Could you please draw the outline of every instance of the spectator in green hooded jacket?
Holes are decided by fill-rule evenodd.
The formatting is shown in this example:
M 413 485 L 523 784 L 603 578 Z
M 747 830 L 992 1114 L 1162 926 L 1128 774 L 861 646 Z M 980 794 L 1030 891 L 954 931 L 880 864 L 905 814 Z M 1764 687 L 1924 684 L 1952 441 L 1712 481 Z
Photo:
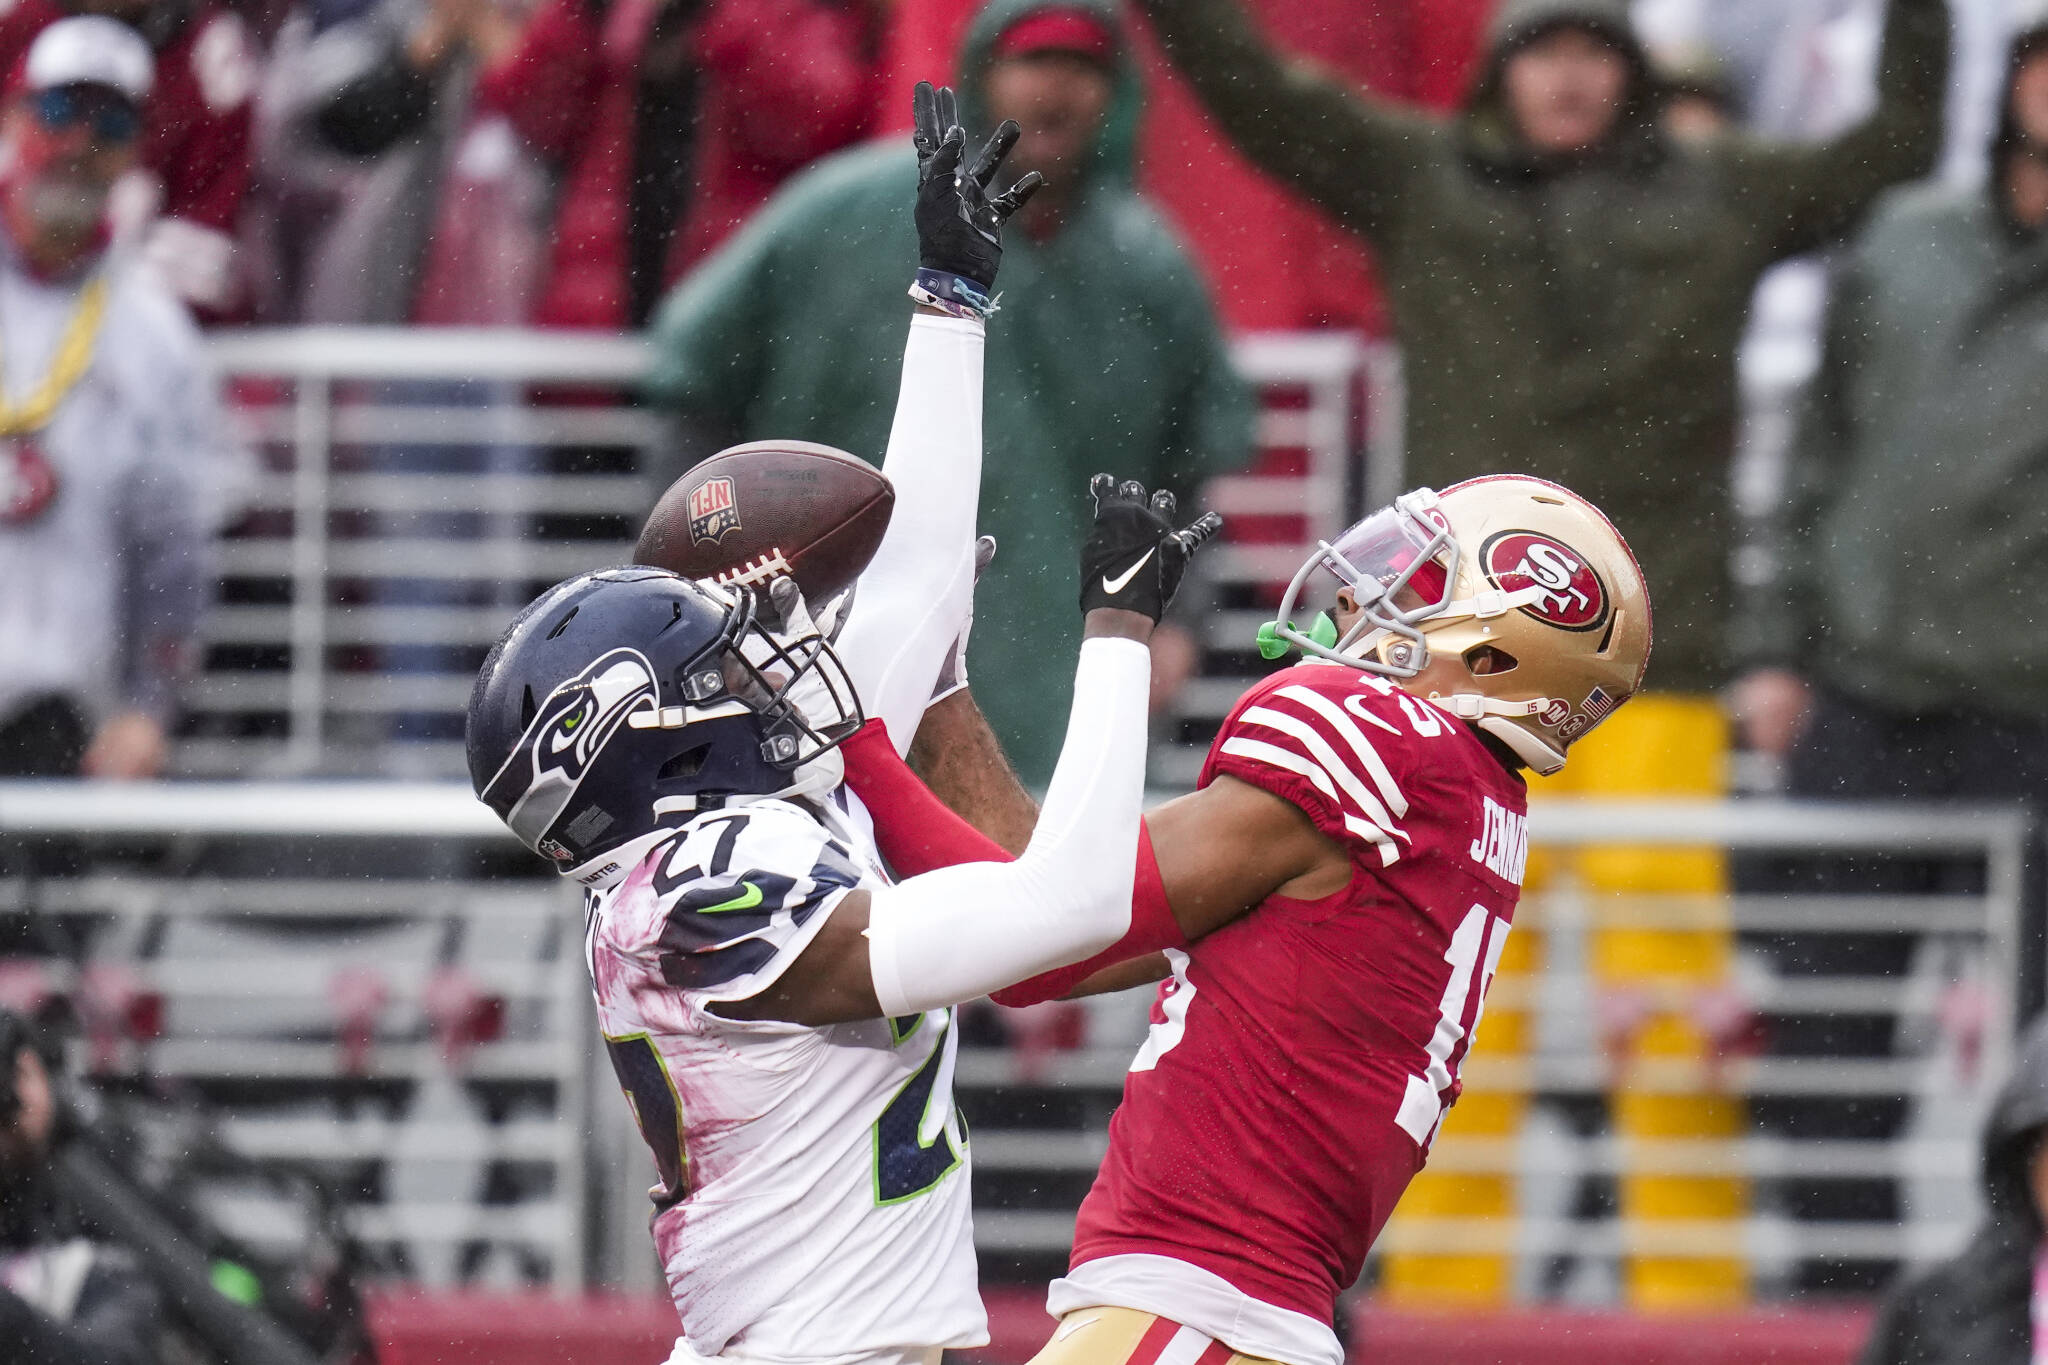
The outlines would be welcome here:
M 979 131 L 1014 117 L 1024 129 L 1010 166 L 1044 173 L 1047 183 L 1006 235 L 1001 309 L 989 326 L 982 523 L 1001 548 L 978 589 L 971 665 L 975 695 L 1026 781 L 1049 777 L 1069 704 L 1065 684 L 1039 666 L 1074 630 L 1070 583 L 1045 569 L 1071 561 L 1083 525 L 1067 502 L 1099 468 L 1177 492 L 1188 506 L 1203 479 L 1240 465 L 1250 453 L 1249 393 L 1231 369 L 1205 292 L 1181 246 L 1130 182 L 1141 91 L 1113 0 L 990 0 L 969 31 L 957 75 L 964 124 Z M 896 402 L 901 302 L 915 170 L 909 150 L 895 139 L 831 158 L 787 186 L 746 229 L 667 298 L 655 319 L 652 397 L 681 416 L 685 462 L 735 440 L 785 436 L 826 442 L 878 461 Z M 1155 677 L 1170 686 L 1193 666 L 1190 638 L 1155 638 Z
M 1235 0 L 1142 0 L 1169 53 L 1229 136 L 1256 162 L 1358 231 L 1374 248 L 1408 366 L 1407 483 L 1439 487 L 1480 473 L 1517 472 L 1552 478 L 1590 498 L 1621 526 L 1642 557 L 1657 612 L 1656 686 L 1697 692 L 1725 681 L 1731 523 L 1729 472 L 1736 408 L 1735 354 L 1754 281 L 1775 261 L 1819 246 L 1849 228 L 1883 188 L 1927 171 L 1938 149 L 1949 27 L 1943 0 L 1891 0 L 1875 113 L 1838 139 L 1818 146 L 1776 145 L 1736 136 L 1681 144 L 1661 132 L 1650 74 L 1623 0 L 1505 0 L 1494 23 L 1491 56 L 1463 117 L 1447 121 L 1389 107 L 1284 59 L 1261 43 Z
M 1843 705 L 1903 723 L 1919 718 L 1968 715 L 2024 727 L 2027 749 L 2048 753 L 2048 643 L 2041 585 L 2048 577 L 2048 19 L 2016 38 L 1990 184 L 1968 190 L 1927 184 L 1891 196 L 1849 250 L 1839 272 L 1823 361 L 1793 460 L 1766 579 L 1738 634 L 1756 748 L 1800 760 Z M 1958 773 L 1956 780 L 1996 780 L 1991 773 Z
M 1965 189 L 1930 183 L 1888 195 L 1838 265 L 1822 360 L 1759 563 L 1764 572 L 1737 619 L 1738 707 L 1754 750 L 1781 758 L 1787 794 L 1800 798 L 2048 804 L 2048 645 L 2040 585 L 2048 576 L 2048 18 L 2015 39 L 1989 184 Z M 1738 885 L 1749 892 L 1946 895 L 1983 886 L 1978 860 L 1887 854 L 1745 860 Z M 1756 939 L 1784 976 L 1903 977 L 1914 963 L 1917 935 L 1876 929 L 1861 933 L 1781 932 Z M 1771 1018 L 1767 1032 L 1772 1053 L 1809 1058 L 1890 1059 L 1897 1049 L 1896 1015 L 1839 1013 Z M 1864 1096 L 1851 1107 L 1823 1098 L 1784 1099 L 1772 1108 L 1772 1126 L 1805 1138 L 1874 1140 L 1895 1137 L 1909 1119 L 1905 1096 Z M 1896 1180 L 1833 1178 L 1787 1190 L 1783 1205 L 1792 1218 L 1886 1222 L 1900 1215 Z M 2040 1002 L 2042 953 L 2032 916 L 2014 966 L 2023 1009 Z M 1948 1342 L 1914 1360 L 2025 1360 L 2025 1353 L 1972 1355 Z M 2043 903 L 2038 833 L 2022 904 Z

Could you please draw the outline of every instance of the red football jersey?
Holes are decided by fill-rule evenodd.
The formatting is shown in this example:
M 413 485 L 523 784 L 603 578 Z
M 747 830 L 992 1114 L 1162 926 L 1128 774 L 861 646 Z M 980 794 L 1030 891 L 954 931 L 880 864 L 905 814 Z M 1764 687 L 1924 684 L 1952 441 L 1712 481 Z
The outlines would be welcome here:
M 1280 1359 L 1318 1358 L 1302 1318 L 1331 1323 L 1336 1295 L 1356 1279 L 1367 1251 L 1429 1150 L 1509 930 L 1526 856 L 1526 787 L 1463 722 L 1374 675 L 1317 662 L 1284 670 L 1249 691 L 1223 724 L 1199 783 L 1227 775 L 1283 796 L 1350 852 L 1354 878 L 1345 890 L 1317 902 L 1274 898 L 1180 953 L 1153 1009 L 1153 1029 L 1131 1069 L 1100 1174 L 1080 1212 L 1070 1276 L 1054 1289 L 1055 1311 L 1074 1308 L 1074 1285 L 1102 1290 L 1114 1265 L 1145 1268 L 1133 1307 L 1173 1317 L 1253 1354 L 1292 1351 Z M 1130 1257 L 1166 1258 L 1198 1269 L 1183 1296 L 1162 1281 L 1160 1264 Z M 1217 1277 L 1237 1293 L 1258 1303 L 1220 1303 Z M 1255 1324 L 1264 1305 L 1283 1309 L 1262 1335 Z

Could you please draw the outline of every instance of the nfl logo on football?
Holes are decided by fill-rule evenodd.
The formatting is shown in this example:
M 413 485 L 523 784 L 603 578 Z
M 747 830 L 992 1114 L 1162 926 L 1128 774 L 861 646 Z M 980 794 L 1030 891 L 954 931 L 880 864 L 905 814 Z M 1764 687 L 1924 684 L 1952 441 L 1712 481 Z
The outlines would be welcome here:
M 741 525 L 736 506 L 734 483 L 729 477 L 714 477 L 689 494 L 690 533 L 694 542 L 715 542 Z

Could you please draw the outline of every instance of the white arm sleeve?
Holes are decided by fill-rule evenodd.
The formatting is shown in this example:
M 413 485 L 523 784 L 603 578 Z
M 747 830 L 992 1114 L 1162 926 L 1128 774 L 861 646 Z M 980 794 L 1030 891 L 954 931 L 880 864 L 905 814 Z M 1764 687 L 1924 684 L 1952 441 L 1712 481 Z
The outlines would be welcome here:
M 873 892 L 867 934 L 874 987 L 884 1012 L 893 1016 L 961 1002 L 1098 953 L 1128 932 L 1144 782 L 1150 655 L 1146 645 L 1123 639 L 1089 639 L 1082 643 L 1067 734 L 1035 831 L 1023 855 L 1012 863 L 968 863 L 933 871 Z
M 918 314 L 911 321 L 896 412 L 883 468 L 896 493 L 890 524 L 857 589 L 849 619 L 834 647 L 849 671 L 867 716 L 883 718 L 899 754 L 907 751 L 941 668 L 971 609 L 975 526 L 981 476 L 984 326 L 978 321 Z

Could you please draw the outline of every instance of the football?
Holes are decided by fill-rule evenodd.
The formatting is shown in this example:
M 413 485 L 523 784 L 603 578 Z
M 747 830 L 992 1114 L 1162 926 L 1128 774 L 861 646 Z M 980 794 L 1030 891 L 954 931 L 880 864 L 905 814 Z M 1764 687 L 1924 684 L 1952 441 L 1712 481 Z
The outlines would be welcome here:
M 763 593 L 777 576 L 792 575 L 810 603 L 821 604 L 850 586 L 870 561 L 888 527 L 895 494 L 886 476 L 849 453 L 827 446 L 793 440 L 768 440 L 733 446 L 702 461 L 671 485 L 651 512 L 636 546 L 635 561 L 727 585 L 745 585 Z

